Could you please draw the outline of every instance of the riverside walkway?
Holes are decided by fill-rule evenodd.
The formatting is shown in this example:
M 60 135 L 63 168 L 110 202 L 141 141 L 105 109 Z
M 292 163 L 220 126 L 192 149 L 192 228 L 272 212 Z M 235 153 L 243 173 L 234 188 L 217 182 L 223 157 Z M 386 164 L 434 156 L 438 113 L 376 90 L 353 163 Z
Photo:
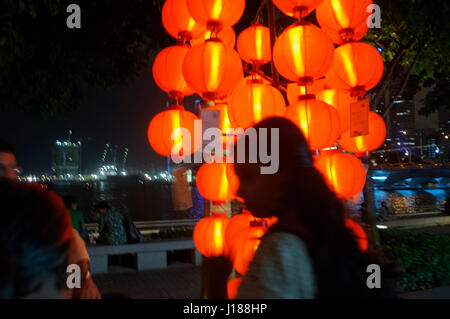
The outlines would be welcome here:
M 159 270 L 141 271 L 142 272 L 133 271 L 96 275 L 92 276 L 102 294 L 119 294 L 134 299 L 196 299 L 200 298 L 201 288 L 201 267 L 197 266 L 181 264 L 170 266 L 166 269 Z M 407 299 L 450 299 L 450 286 L 402 294 L 401 297 Z

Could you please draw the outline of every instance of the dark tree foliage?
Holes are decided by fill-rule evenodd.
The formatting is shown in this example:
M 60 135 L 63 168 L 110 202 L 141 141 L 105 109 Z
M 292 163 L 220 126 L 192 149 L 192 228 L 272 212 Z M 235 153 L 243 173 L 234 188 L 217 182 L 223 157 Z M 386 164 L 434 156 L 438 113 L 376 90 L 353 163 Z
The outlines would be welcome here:
M 83 86 L 94 86 L 106 89 L 122 85 L 137 75 L 140 70 L 149 63 L 149 53 L 151 49 L 158 50 L 172 43 L 161 23 L 161 12 L 162 0 L 128 0 L 124 1 L 90 0 L 71 1 L 65 0 L 1 0 L 0 5 L 0 108 L 8 108 L 32 114 L 37 117 L 47 117 L 70 114 L 77 110 L 83 100 Z M 66 25 L 66 19 L 70 14 L 65 11 L 70 2 L 81 6 L 81 29 L 69 29 Z
M 450 2 L 443 0 L 373 0 L 381 9 L 381 29 L 371 29 L 363 40 L 383 49 L 382 55 L 385 63 L 385 71 L 381 83 L 373 90 L 372 107 L 386 112 L 396 98 L 401 97 L 412 98 L 420 89 L 428 87 L 432 88 L 424 100 L 424 106 L 419 112 L 427 115 L 439 109 L 449 109 L 448 98 L 449 94 L 450 46 L 448 39 L 450 35 Z M 398 84 L 393 86 L 394 81 Z

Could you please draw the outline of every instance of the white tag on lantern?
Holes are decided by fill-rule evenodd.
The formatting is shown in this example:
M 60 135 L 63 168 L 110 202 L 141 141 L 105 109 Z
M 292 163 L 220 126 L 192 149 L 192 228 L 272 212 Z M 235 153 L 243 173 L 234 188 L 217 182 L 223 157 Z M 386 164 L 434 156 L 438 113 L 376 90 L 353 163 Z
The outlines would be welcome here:
M 350 137 L 355 137 L 369 134 L 369 111 L 370 107 L 368 98 L 363 100 L 359 100 L 350 104 Z

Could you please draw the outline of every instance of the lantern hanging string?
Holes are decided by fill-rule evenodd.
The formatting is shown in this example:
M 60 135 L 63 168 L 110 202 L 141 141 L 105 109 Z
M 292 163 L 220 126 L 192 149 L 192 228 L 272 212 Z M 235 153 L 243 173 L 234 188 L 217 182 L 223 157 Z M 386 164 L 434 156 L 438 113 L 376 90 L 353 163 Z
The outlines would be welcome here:
M 261 15 L 262 10 L 263 10 L 266 5 L 266 1 L 268 0 L 263 0 L 260 5 L 257 11 L 256 15 L 251 24 L 260 23 Z

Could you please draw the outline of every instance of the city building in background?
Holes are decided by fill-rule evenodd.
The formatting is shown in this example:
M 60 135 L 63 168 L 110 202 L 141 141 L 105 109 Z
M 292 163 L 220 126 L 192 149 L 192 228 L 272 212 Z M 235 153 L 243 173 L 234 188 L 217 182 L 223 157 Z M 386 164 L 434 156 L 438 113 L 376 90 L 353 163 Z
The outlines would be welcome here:
M 72 175 L 76 175 L 81 174 L 82 164 L 82 145 L 81 141 L 72 140 L 71 136 L 73 132 L 69 130 L 67 139 L 63 140 L 57 140 L 53 143 L 52 150 L 52 160 L 51 167 L 53 174 L 58 176 L 71 177 Z

